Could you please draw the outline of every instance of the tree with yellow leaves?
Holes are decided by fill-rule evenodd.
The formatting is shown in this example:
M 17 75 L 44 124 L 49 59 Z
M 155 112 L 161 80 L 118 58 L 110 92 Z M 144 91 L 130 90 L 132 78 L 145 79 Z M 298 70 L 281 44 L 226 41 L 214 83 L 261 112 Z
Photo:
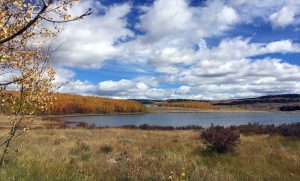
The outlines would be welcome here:
M 49 52 L 45 47 L 49 46 L 49 40 L 54 38 L 62 31 L 58 24 L 81 19 L 91 14 L 90 9 L 79 16 L 73 18 L 68 11 L 79 1 L 77 0 L 0 0 L 0 93 L 0 113 L 1 107 L 9 105 L 10 107 L 8 118 L 11 124 L 9 131 L 6 133 L 0 133 L 0 146 L 2 153 L 0 156 L 0 166 L 3 165 L 11 147 L 12 142 L 14 139 L 28 131 L 33 120 L 36 119 L 37 115 L 45 111 L 51 103 L 51 94 L 54 88 L 53 83 L 55 72 L 52 67 L 49 57 Z M 9 89 L 18 91 L 8 91 Z

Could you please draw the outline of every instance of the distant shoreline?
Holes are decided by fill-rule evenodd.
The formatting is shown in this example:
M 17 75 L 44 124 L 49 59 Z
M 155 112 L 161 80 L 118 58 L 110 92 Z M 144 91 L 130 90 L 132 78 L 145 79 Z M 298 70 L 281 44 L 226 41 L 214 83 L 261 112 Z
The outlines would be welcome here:
M 70 117 L 77 117 L 96 116 L 104 116 L 123 115 L 136 115 L 151 114 L 155 114 L 174 113 L 273 113 L 292 114 L 299 114 L 300 112 L 300 111 L 296 111 L 286 112 L 282 111 L 266 110 L 232 110 L 228 109 L 224 110 L 218 109 L 213 109 L 211 110 L 173 110 L 165 111 L 167 110 L 155 111 L 144 112 L 128 113 L 111 113 L 87 114 L 67 114 L 57 115 L 53 115 L 39 116 L 43 119 L 51 118 Z
M 39 116 L 44 119 L 45 118 L 51 118 L 68 117 L 76 117 L 93 116 L 101 116 L 118 115 L 138 115 L 150 113 L 151 112 L 136 112 L 134 113 L 101 113 L 85 114 L 86 113 L 81 114 L 77 113 L 73 114 L 69 114 L 53 115 L 49 115 Z

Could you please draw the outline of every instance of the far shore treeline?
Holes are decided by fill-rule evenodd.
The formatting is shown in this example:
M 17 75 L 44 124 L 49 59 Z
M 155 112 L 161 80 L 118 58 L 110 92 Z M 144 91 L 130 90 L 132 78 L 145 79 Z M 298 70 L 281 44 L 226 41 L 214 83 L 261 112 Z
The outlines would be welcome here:
M 132 113 L 145 112 L 147 111 L 146 107 L 142 104 L 138 102 L 131 100 L 116 99 L 99 97 L 93 96 L 86 96 L 67 94 L 56 94 L 55 96 L 56 100 L 53 100 L 53 104 L 50 108 L 48 114 L 53 114 L 57 115 L 62 114 L 66 114 L 83 113 L 87 114 L 108 113 Z
M 190 108 L 207 109 L 216 109 L 216 107 L 207 102 L 191 101 L 183 101 L 169 102 L 165 101 L 165 102 L 158 103 L 157 106 L 162 107 L 183 107 Z

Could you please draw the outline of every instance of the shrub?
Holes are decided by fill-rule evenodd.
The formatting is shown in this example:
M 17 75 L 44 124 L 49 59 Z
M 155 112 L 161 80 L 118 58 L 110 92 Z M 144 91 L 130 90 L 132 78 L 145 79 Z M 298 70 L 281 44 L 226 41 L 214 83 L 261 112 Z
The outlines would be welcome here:
M 226 128 L 219 126 L 211 126 L 210 128 L 206 129 L 201 133 L 201 137 L 204 141 L 205 144 L 213 151 L 215 151 L 220 153 L 233 152 L 238 146 L 240 142 L 240 135 L 239 131 L 230 129 L 231 128 Z
M 287 124 L 286 126 L 286 124 L 278 126 L 275 132 L 278 134 L 279 134 L 286 137 L 300 137 L 300 123 L 294 123 L 292 124 Z
M 109 153 L 113 151 L 113 148 L 109 145 L 105 144 L 105 145 L 100 146 L 100 152 L 105 153 Z
M 283 136 L 288 137 L 300 137 L 300 123 L 294 123 L 278 125 L 279 126 L 271 125 L 261 125 L 257 123 L 250 123 L 246 125 L 232 126 L 230 126 L 230 129 L 235 130 L 239 130 L 240 133 L 247 134 L 267 134 L 274 135 L 274 134 Z

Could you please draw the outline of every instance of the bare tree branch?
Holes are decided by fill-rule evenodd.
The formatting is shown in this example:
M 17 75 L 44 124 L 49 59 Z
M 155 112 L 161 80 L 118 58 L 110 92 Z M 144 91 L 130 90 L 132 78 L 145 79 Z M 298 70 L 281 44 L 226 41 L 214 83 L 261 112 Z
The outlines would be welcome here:
M 10 36 L 1 40 L 0 39 L 0 44 L 3 44 L 11 40 L 20 35 L 33 25 L 40 17 L 40 15 L 44 13 L 49 6 L 49 5 L 54 1 L 50 0 L 49 1 L 48 3 L 44 3 L 43 7 L 42 8 L 37 15 L 22 28 L 18 31 Z
M 25 77 L 15 79 L 11 81 L 3 83 L 0 83 L 0 86 L 5 86 L 19 82 L 23 80 L 29 76 L 25 76 Z
M 43 15 L 40 15 L 41 19 L 45 20 L 52 23 L 64 23 L 74 21 L 81 19 L 82 19 L 86 16 L 88 16 L 92 14 L 91 9 L 90 7 L 86 12 L 79 16 L 69 20 L 52 20 L 42 16 Z

